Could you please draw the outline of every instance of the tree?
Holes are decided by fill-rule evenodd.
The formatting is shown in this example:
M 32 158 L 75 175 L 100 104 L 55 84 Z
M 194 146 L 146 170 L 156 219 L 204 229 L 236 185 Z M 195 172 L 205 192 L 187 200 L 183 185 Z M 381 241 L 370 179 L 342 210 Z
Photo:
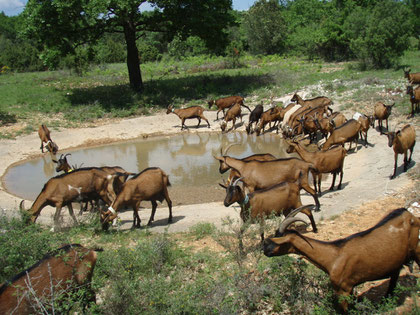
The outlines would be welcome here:
M 250 52 L 256 54 L 267 54 L 282 53 L 284 50 L 284 43 L 287 32 L 287 28 L 282 13 L 282 6 L 280 5 L 278 0 L 258 0 L 249 10 L 244 19 L 244 26 L 248 41 Z
M 388 68 L 397 64 L 398 59 L 409 46 L 409 38 L 413 31 L 413 26 L 411 23 L 411 13 L 408 7 L 402 3 L 392 0 L 384 0 L 373 7 L 371 11 L 361 7 L 357 7 L 347 18 L 344 27 L 346 34 L 350 41 L 350 47 L 353 53 L 364 68 Z
M 164 32 L 168 39 L 177 34 L 183 38 L 193 35 L 203 38 L 209 48 L 222 50 L 226 43 L 226 35 L 223 29 L 232 23 L 233 19 L 230 13 L 232 5 L 231 0 L 209 0 L 203 1 L 187 0 L 50 0 L 29 0 L 23 13 L 26 23 L 26 35 L 35 39 L 47 49 L 58 49 L 64 54 L 73 53 L 76 47 L 86 43 L 94 43 L 105 33 L 122 33 L 125 39 L 127 54 L 127 65 L 130 84 L 133 89 L 139 92 L 143 90 L 143 83 L 140 68 L 139 53 L 135 41 L 149 32 Z M 154 10 L 144 10 L 145 6 L 150 6 Z

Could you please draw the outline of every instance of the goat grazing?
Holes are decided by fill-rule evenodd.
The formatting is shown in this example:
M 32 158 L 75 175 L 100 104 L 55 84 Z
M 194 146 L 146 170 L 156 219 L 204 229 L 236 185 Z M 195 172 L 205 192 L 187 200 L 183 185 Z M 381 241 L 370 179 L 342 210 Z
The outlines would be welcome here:
M 331 186 L 328 190 L 333 190 L 337 174 L 340 173 L 340 181 L 338 185 L 337 189 L 341 189 L 341 187 L 343 176 L 343 169 L 344 159 L 347 153 L 347 151 L 341 146 L 335 146 L 330 148 L 326 151 L 309 152 L 298 142 L 293 141 L 289 143 L 288 142 L 289 146 L 286 151 L 288 153 L 297 152 L 300 157 L 305 161 L 313 164 L 320 174 L 313 175 L 315 191 L 321 194 L 321 185 L 322 173 L 333 173 L 333 178 Z M 318 179 L 318 188 L 317 186 L 316 179 Z
M 309 172 L 318 173 L 318 171 L 313 164 L 305 162 L 297 158 L 278 159 L 269 161 L 260 161 L 256 160 L 250 161 L 245 161 L 228 156 L 223 156 L 219 157 L 214 157 L 221 163 L 237 171 L 250 192 L 254 192 L 256 190 L 267 188 L 279 183 L 286 181 L 289 182 L 295 182 L 303 175 L 301 179 L 301 187 L 306 191 L 313 196 L 316 204 L 316 211 L 319 211 L 320 205 L 316 192 L 310 186 L 308 182 L 308 176 Z
M 274 125 L 272 126 L 275 126 L 277 121 L 281 120 L 280 119 L 281 108 L 279 107 L 276 107 L 265 110 L 261 116 L 260 121 L 256 128 L 256 135 L 259 136 L 264 130 L 266 125 L 269 124 L 269 128 L 271 128 L 271 124 L 273 121 Z
M 398 154 L 404 154 L 404 171 L 407 171 L 408 165 L 411 161 L 413 151 L 416 141 L 416 136 L 414 127 L 408 124 L 406 125 L 400 130 L 396 132 L 389 132 L 385 134 L 388 136 L 388 143 L 389 147 L 393 147 L 395 163 L 394 164 L 394 171 L 391 179 L 395 178 L 398 158 Z M 410 155 L 407 161 L 407 154 L 409 149 L 410 151 Z
M 357 153 L 357 145 L 359 133 L 361 126 L 360 122 L 353 119 L 349 119 L 345 124 L 335 129 L 334 129 L 322 147 L 322 151 L 328 150 L 332 145 L 337 144 L 341 144 L 343 147 L 345 143 L 350 142 L 349 150 L 350 150 L 353 142 L 355 142 L 356 151 Z
M 351 295 L 354 287 L 367 281 L 373 281 L 390 277 L 390 282 L 387 294 L 391 294 L 396 285 L 401 267 L 413 259 L 420 265 L 420 258 L 418 248 L 418 241 L 420 225 L 420 218 L 414 216 L 405 209 L 401 208 L 392 211 L 377 224 L 370 229 L 333 241 L 322 241 L 307 237 L 294 230 L 286 229 L 290 224 L 301 219 L 295 218 L 286 218 L 281 225 L 276 237 L 264 240 L 264 254 L 269 257 L 291 254 L 301 255 L 329 275 L 332 284 L 336 295 L 344 297 Z M 340 299 L 341 310 L 347 313 L 348 305 L 347 299 Z
M 211 127 L 210 126 L 209 122 L 205 116 L 203 115 L 204 110 L 202 107 L 198 106 L 193 106 L 186 108 L 180 109 L 176 109 L 171 105 L 169 105 L 167 109 L 166 115 L 172 113 L 176 114 L 181 120 L 181 130 L 185 128 L 189 128 L 185 125 L 185 120 L 188 119 L 194 119 L 194 118 L 198 119 L 198 123 L 197 128 L 198 128 L 201 122 L 201 119 L 203 119 L 207 122 L 208 126 L 209 129 Z
M 242 123 L 241 106 L 239 103 L 236 103 L 229 108 L 225 116 L 224 115 L 224 120 L 221 124 L 220 126 L 223 133 L 226 129 L 227 125 L 228 122 L 232 121 L 232 131 L 235 127 L 236 118 L 238 118 L 239 117 Z
M 218 115 L 220 111 L 222 111 L 224 116 L 225 116 L 225 110 L 235 104 L 238 103 L 242 106 L 246 108 L 251 112 L 250 108 L 248 106 L 244 105 L 244 98 L 240 96 L 230 96 L 228 97 L 220 98 L 216 100 L 211 100 L 208 102 L 209 108 L 210 109 L 214 104 L 217 108 L 216 120 L 219 120 Z
M 236 202 L 240 205 L 241 209 L 240 216 L 243 222 L 247 222 L 250 218 L 252 223 L 257 219 L 263 220 L 267 216 L 274 213 L 277 216 L 289 214 L 291 210 L 298 208 L 302 206 L 300 195 L 300 190 L 301 188 L 299 183 L 283 182 L 265 189 L 255 191 L 249 194 L 245 194 L 244 190 L 237 184 L 242 180 L 239 177 L 234 183 L 227 186 L 220 184 L 219 185 L 227 190 L 224 202 L 225 207 L 228 207 Z M 311 205 L 306 207 L 302 212 L 308 216 L 311 222 L 314 233 L 318 231 L 311 210 L 315 206 Z M 264 239 L 263 233 L 260 238 Z
M 405 68 L 404 71 L 404 77 L 408 79 L 409 84 L 413 85 L 416 84 L 420 84 L 420 72 L 414 73 L 410 73 L 411 71 L 411 69 L 406 70 Z
M 259 120 L 261 116 L 264 111 L 263 106 L 261 101 L 261 104 L 258 104 L 251 112 L 249 118 L 249 122 L 247 126 L 246 125 L 246 130 L 247 134 L 251 134 L 252 132 L 252 126 L 255 122 L 255 125 L 257 125 Z
M 46 205 L 56 207 L 56 211 L 54 217 L 54 227 L 59 226 L 59 219 L 61 210 L 63 206 L 67 206 L 70 214 L 74 222 L 77 223 L 77 220 L 74 214 L 72 206 L 72 202 L 79 201 L 77 202 L 95 199 L 101 199 L 106 203 L 110 205 L 111 201 L 108 196 L 108 181 L 113 177 L 99 168 L 91 168 L 82 168 L 66 174 L 59 175 L 50 179 L 44 186 L 42 190 L 28 211 L 31 216 L 31 221 L 35 222 L 41 211 Z M 24 199 L 20 204 L 20 209 L 24 211 Z
M 93 273 L 97 258 L 96 251 L 102 251 L 99 249 L 92 250 L 84 247 L 78 244 L 70 244 L 62 247 L 47 255 L 33 266 L 18 274 L 14 277 L 0 286 L 0 314 L 50 314 L 50 306 L 53 306 L 60 297 L 85 287 L 88 291 L 85 299 L 92 301 L 96 299 L 90 287 L 90 283 Z
M 374 120 L 378 120 L 378 124 L 380 131 L 381 134 L 383 134 L 383 130 L 382 132 L 383 126 L 383 120 L 387 121 L 386 122 L 386 127 L 388 132 L 388 119 L 391 113 L 392 109 L 392 108 L 395 104 L 395 103 L 391 105 L 385 105 L 385 104 L 381 102 L 377 102 L 374 106 Z M 375 127 L 375 125 L 373 122 L 373 127 Z
M 133 217 L 133 228 L 140 228 L 141 220 L 138 213 L 138 210 L 142 201 L 151 201 L 152 205 L 152 210 L 148 225 L 151 225 L 154 219 L 158 201 L 162 202 L 165 198 L 169 208 L 169 214 L 168 223 L 172 223 L 172 202 L 169 196 L 167 188 L 170 184 L 168 176 L 164 171 L 156 167 L 150 167 L 152 168 L 147 168 L 135 176 L 125 182 L 120 193 L 117 195 L 112 189 L 112 181 L 109 182 L 110 186 L 109 190 L 113 196 L 113 202 L 106 212 L 102 212 L 101 217 L 103 226 L 106 230 L 108 223 L 117 217 L 117 212 L 121 210 L 126 205 L 131 206 L 134 212 Z
M 39 126 L 38 133 L 39 137 L 41 141 L 41 145 L 40 148 L 42 153 L 44 153 L 43 148 L 44 150 L 44 142 L 46 150 L 51 153 L 54 155 L 58 152 L 58 148 L 57 144 L 52 141 L 50 136 L 50 132 L 46 125 L 43 124 Z
M 410 95 L 411 109 L 411 115 L 409 116 L 413 117 L 415 112 L 418 112 L 420 109 L 420 86 L 419 86 L 414 89 L 413 90 L 413 86 L 407 86 L 406 94 L 409 95 Z

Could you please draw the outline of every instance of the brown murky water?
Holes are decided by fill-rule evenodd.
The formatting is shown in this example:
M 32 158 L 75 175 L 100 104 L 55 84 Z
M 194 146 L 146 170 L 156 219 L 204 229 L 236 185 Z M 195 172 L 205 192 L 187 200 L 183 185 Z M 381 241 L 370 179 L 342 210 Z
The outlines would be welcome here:
M 185 133 L 180 135 L 142 139 L 70 151 L 60 151 L 59 154 L 72 153 L 67 157 L 70 164 L 84 167 L 95 166 L 113 166 L 118 165 L 131 172 L 139 172 L 148 167 L 161 167 L 168 175 L 172 185 L 169 189 L 169 193 L 174 205 L 203 203 L 224 200 L 224 191 L 217 184 L 227 177 L 227 173 L 222 175 L 218 171 L 219 164 L 212 155 L 220 155 L 220 149 L 226 147 L 232 143 L 242 143 L 229 149 L 229 155 L 240 158 L 257 153 L 270 153 L 279 158 L 288 156 L 283 140 L 277 134 L 266 134 L 258 137 L 241 132 L 233 132 L 228 134 L 212 133 Z M 30 160 L 10 168 L 3 178 L 6 189 L 13 194 L 25 199 L 34 200 L 48 179 L 56 175 L 55 165 L 47 153 L 41 158 Z

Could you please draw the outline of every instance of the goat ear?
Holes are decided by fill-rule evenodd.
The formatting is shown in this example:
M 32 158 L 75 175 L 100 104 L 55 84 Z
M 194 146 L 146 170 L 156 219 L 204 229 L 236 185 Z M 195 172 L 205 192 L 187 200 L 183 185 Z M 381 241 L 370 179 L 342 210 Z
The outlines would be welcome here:
M 57 161 L 53 159 L 52 158 L 52 162 L 58 164 L 58 161 Z

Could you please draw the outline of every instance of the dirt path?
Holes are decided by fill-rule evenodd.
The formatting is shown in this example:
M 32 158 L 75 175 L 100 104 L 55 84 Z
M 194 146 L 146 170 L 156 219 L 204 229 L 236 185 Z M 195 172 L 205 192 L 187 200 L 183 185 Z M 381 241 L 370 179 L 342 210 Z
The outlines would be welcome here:
M 399 157 L 399 166 L 396 179 L 390 181 L 389 176 L 392 172 L 394 160 L 392 148 L 388 148 L 386 136 L 381 136 L 377 130 L 369 130 L 368 140 L 372 144 L 366 148 L 359 143 L 357 152 L 351 151 L 345 161 L 344 169 L 343 190 L 331 192 L 326 191 L 331 183 L 331 177 L 323 184 L 324 192 L 320 200 L 322 211 L 316 214 L 316 221 L 337 215 L 347 210 L 355 209 L 366 203 L 381 199 L 391 195 L 397 196 L 402 192 L 413 188 L 413 182 L 406 173 L 402 173 L 402 156 Z M 52 130 L 52 136 L 62 150 L 71 148 L 88 146 L 164 134 L 169 135 L 180 132 L 180 120 L 174 115 L 167 115 L 163 112 L 155 115 L 128 119 L 92 128 Z M 228 216 L 238 218 L 238 210 L 232 207 L 226 208 L 221 201 L 212 203 L 177 206 L 173 208 L 174 218 L 174 223 L 168 226 L 167 222 L 168 212 L 166 206 L 158 209 L 152 231 L 164 231 L 167 227 L 169 232 L 186 231 L 192 226 L 200 222 L 211 222 L 217 225 L 221 224 L 221 218 Z M 34 133 L 14 140 L 0 140 L 0 173 L 2 177 L 10 165 L 29 158 L 40 155 L 38 134 Z M 6 215 L 15 215 L 21 199 L 11 195 L 6 191 L 2 183 L 0 190 L 0 207 Z M 206 111 L 205 115 L 210 119 L 211 129 L 191 127 L 189 131 L 182 132 L 195 132 L 220 131 L 219 123 L 214 122 L 216 111 Z M 37 222 L 50 225 L 54 209 L 47 207 L 42 212 Z M 132 212 L 128 211 L 121 214 L 122 228 L 130 228 L 132 220 Z M 416 161 L 420 161 L 420 149 L 415 148 L 409 173 L 414 168 Z M 146 208 L 140 212 L 143 225 L 147 222 L 151 210 Z M 373 218 L 375 223 L 383 216 L 380 212 L 386 213 L 389 209 L 385 207 Z M 303 203 L 314 203 L 311 196 L 303 194 Z M 417 143 L 420 143 L 420 132 L 417 126 Z M 188 126 L 195 126 L 196 121 L 187 121 Z M 217 183 L 209 189 L 219 189 Z M 32 201 L 26 201 L 25 207 L 29 207 Z M 393 123 L 399 128 L 404 124 Z M 352 114 L 347 112 L 346 116 L 350 118 Z M 65 217 L 69 216 L 64 208 Z

